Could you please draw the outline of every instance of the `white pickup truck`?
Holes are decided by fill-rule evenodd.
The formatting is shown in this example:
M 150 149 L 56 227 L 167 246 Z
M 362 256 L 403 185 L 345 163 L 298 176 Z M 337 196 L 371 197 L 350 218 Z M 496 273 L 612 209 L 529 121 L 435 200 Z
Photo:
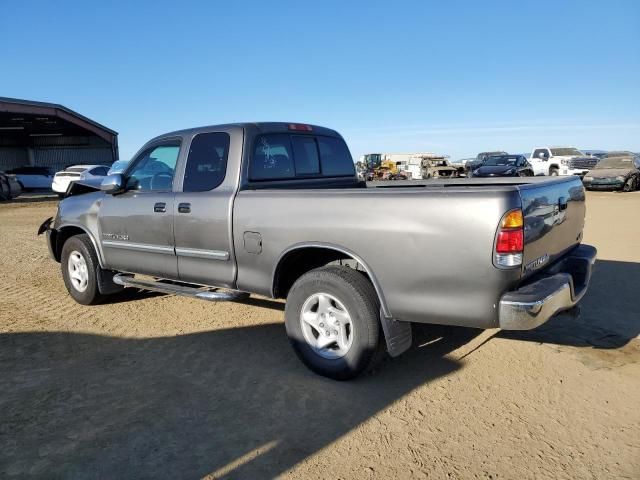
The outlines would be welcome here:
M 534 175 L 547 175 L 554 176 L 577 175 L 582 177 L 597 164 L 599 158 L 588 156 L 574 147 L 540 147 L 534 149 L 529 160 L 534 170 Z

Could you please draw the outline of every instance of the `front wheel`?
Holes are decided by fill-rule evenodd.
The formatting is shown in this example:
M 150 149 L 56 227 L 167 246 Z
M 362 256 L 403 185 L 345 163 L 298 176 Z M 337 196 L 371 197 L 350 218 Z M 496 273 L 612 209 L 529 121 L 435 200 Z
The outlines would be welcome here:
M 630 192 L 636 190 L 637 186 L 636 181 L 637 183 L 637 179 L 634 177 L 630 177 L 630 178 L 626 180 L 623 186 L 623 191 L 626 192 Z
M 559 172 L 557 168 L 551 168 L 549 171 L 549 175 L 552 176 L 558 176 L 559 174 Z
M 90 305 L 99 303 L 104 299 L 104 295 L 100 294 L 97 279 L 97 273 L 99 266 L 98 259 L 90 239 L 86 234 L 72 236 L 64 243 L 61 256 L 61 265 L 62 273 L 65 285 L 69 293 L 74 299 L 77 302 L 84 305 Z
M 379 301 L 371 283 L 363 274 L 348 267 L 334 266 L 327 266 L 310 271 L 299 278 L 289 292 L 285 309 L 285 321 L 287 334 L 296 354 L 305 365 L 317 374 L 337 380 L 348 380 L 373 367 L 384 351 L 379 319 Z

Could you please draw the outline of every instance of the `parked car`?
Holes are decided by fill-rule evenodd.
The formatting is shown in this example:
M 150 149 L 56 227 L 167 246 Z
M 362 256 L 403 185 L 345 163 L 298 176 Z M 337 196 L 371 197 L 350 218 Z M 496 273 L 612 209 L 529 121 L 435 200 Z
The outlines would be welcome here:
M 503 155 L 508 155 L 508 153 L 503 151 L 495 151 L 491 152 L 481 152 L 476 156 L 475 160 L 469 161 L 465 164 L 465 168 L 467 176 L 472 176 L 473 171 L 480 167 L 484 162 L 488 158 L 492 156 Z
M 102 165 L 74 165 L 66 168 L 62 171 L 57 172 L 54 177 L 51 186 L 52 190 L 57 193 L 61 198 L 66 193 L 69 185 L 72 181 L 83 180 L 94 180 L 101 179 L 107 175 L 109 167 Z
M 598 158 L 589 156 L 574 147 L 541 147 L 534 149 L 529 160 L 533 168 L 535 175 L 545 175 L 554 176 L 577 175 L 581 177 L 597 164 Z
M 109 169 L 107 174 L 109 175 L 124 172 L 129 163 L 129 160 L 118 160 L 113 163 Z
M 24 166 L 8 170 L 6 173 L 15 175 L 23 190 L 47 189 L 47 190 L 51 189 L 51 184 L 54 176 L 51 170 L 46 167 L 28 166 Z
M 16 176 L 12 174 L 7 174 L 3 172 L 0 172 L 0 200 L 5 201 L 13 199 L 19 196 L 22 191 L 22 188 L 19 183 Z
M 631 152 L 609 152 L 597 165 L 584 176 L 583 183 L 587 189 L 616 190 L 621 190 L 627 192 L 636 190 L 640 188 L 640 156 Z
M 480 167 L 473 171 L 473 177 L 516 177 L 533 176 L 533 168 L 523 155 L 501 155 L 499 156 L 492 156 L 486 159 Z
M 68 292 L 79 304 L 95 304 L 126 286 L 215 301 L 236 299 L 246 292 L 286 299 L 285 328 L 296 355 L 314 372 L 335 379 L 350 379 L 372 366 L 386 350 L 394 357 L 411 347 L 411 322 L 522 330 L 536 328 L 558 312 L 573 308 L 585 294 L 596 254 L 595 248 L 580 244 L 585 218 L 585 192 L 579 177 L 546 180 L 499 178 L 480 183 L 470 179 L 360 183 L 345 141 L 335 130 L 309 125 L 282 123 L 246 123 L 198 128 L 161 135 L 144 145 L 125 173 L 107 176 L 99 187 L 86 181 L 74 182 L 54 217 L 43 222 L 38 233 L 45 233 L 52 257 L 61 264 L 61 272 Z M 383 254 L 401 244 L 403 255 Z

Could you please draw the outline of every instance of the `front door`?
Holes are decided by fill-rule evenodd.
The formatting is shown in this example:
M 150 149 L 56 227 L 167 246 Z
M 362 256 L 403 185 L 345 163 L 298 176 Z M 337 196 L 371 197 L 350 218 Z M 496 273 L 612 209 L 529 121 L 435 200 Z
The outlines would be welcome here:
M 174 207 L 174 222 L 175 250 L 177 255 L 179 277 L 182 281 L 222 287 L 233 288 L 235 284 L 236 267 L 232 244 L 231 218 L 232 212 L 232 205 L 237 183 L 237 173 L 227 172 L 227 161 L 231 152 L 232 158 L 240 158 L 242 137 L 234 134 L 234 143 L 227 132 L 208 132 L 195 135 L 191 141 L 185 166 L 182 185 L 175 194 Z
M 173 279 L 177 279 L 177 260 L 174 248 L 173 223 L 174 203 L 173 182 L 181 143 L 175 140 L 169 140 L 154 145 L 145 150 L 135 159 L 125 173 L 125 192 L 114 195 L 105 195 L 98 215 L 102 246 L 106 265 L 115 270 L 145 274 Z

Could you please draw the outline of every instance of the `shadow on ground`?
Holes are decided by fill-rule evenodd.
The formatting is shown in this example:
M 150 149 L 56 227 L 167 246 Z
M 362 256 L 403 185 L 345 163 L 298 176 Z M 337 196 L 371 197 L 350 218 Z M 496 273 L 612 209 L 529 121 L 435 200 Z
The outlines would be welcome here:
M 59 197 L 55 193 L 49 192 L 39 192 L 29 192 L 23 193 L 17 197 L 13 199 L 2 202 L 4 204 L 13 204 L 36 203 L 59 201 Z
M 444 356 L 476 337 L 481 331 L 454 327 L 424 327 L 416 331 L 416 347 L 372 373 L 354 382 L 334 382 L 315 375 L 306 370 L 293 354 L 281 323 L 152 339 L 128 339 L 69 333 L 20 333 L 0 335 L 0 476 L 56 478 L 194 478 L 212 474 L 217 478 L 270 478 L 286 471 L 390 405 L 414 389 L 460 368 L 460 364 Z
M 555 317 L 537 329 L 529 331 L 501 331 L 498 336 L 504 338 L 581 347 L 592 347 L 606 349 L 613 349 L 622 347 L 640 335 L 640 263 L 598 260 L 595 265 L 589 289 L 581 303 L 580 314 L 577 318 L 564 314 Z

